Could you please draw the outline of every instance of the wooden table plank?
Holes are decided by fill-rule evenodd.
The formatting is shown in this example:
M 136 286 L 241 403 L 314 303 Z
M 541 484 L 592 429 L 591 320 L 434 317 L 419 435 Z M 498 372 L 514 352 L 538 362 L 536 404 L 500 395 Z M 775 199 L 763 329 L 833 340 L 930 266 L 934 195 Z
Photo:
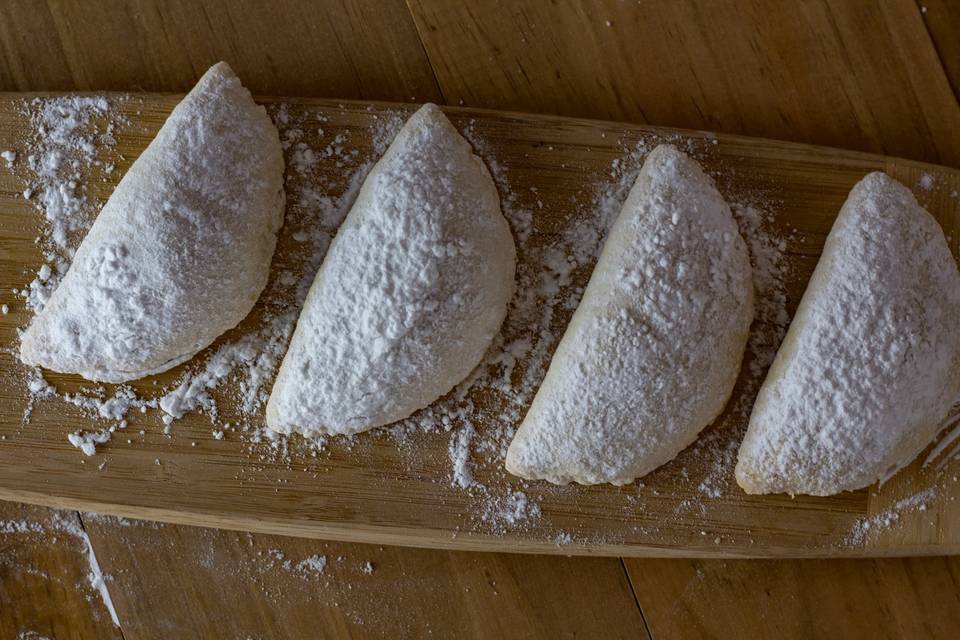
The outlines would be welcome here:
M 952 87 L 955 95 L 960 99 L 960 3 L 955 0 L 917 0 L 922 16 Z
M 767 561 L 625 560 L 652 636 L 658 640 L 689 638 L 815 638 L 838 637 L 869 640 L 880 638 L 955 638 L 960 630 L 960 557 L 833 561 Z
M 444 95 L 453 104 L 652 123 L 660 125 L 715 130 L 870 151 L 960 166 L 960 152 L 952 141 L 960 127 L 960 111 L 914 0 L 888 0 L 884 2 L 763 1 L 661 2 L 499 0 L 481 3 L 453 3 L 440 0 L 408 1 Z
M 555 638 L 592 637 L 602 628 L 605 638 L 646 638 L 641 617 L 619 559 L 570 558 L 432 551 L 308 540 L 130 521 L 86 514 L 85 525 L 101 557 L 109 557 L 113 570 L 110 585 L 126 640 L 145 638 L 212 637 L 235 638 L 245 637 L 298 638 L 308 631 L 330 638 L 431 637 L 442 638 Z M 324 557 L 325 569 L 317 571 L 317 555 Z
M 74 532 L 81 525 L 76 513 L 0 501 L 0 638 L 23 639 L 46 637 L 62 640 L 73 640 L 122 638 L 120 631 L 113 625 L 110 615 L 97 591 L 90 587 L 88 579 L 90 568 L 85 541 Z
M 0 86 L 7 90 L 102 90 L 187 91 L 209 66 L 222 59 L 229 62 L 248 88 L 261 95 L 294 95 L 344 98 L 437 101 L 442 98 L 403 0 L 332 0 L 322 3 L 287 0 L 241 3 L 228 0 L 140 0 L 133 2 L 106 0 L 79 3 L 68 0 L 16 0 L 0 4 Z

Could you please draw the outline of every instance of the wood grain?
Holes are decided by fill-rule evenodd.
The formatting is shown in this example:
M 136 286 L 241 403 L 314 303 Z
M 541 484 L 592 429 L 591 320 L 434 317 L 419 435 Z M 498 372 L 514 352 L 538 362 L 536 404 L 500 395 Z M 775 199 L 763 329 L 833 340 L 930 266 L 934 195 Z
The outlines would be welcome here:
M 960 166 L 960 152 L 952 141 L 960 127 L 960 110 L 914 0 L 891 0 L 883 2 L 767 1 L 665 2 L 490 1 L 479 5 L 433 0 L 408 1 L 443 93 L 449 103 L 713 130 L 856 149 Z
M 135 420 L 131 430 L 146 428 L 146 435 L 127 444 L 119 434 L 90 465 L 66 441 L 67 432 L 96 427 L 79 412 L 54 403 L 39 403 L 29 427 L 20 426 L 25 403 L 22 380 L 13 375 L 3 381 L 0 429 L 7 439 L 0 451 L 0 497 L 192 524 L 347 540 L 463 549 L 611 555 L 782 556 L 885 555 L 948 553 L 960 550 L 960 518 L 952 498 L 957 486 L 914 465 L 878 491 L 863 491 L 825 499 L 744 496 L 725 469 L 720 497 L 705 499 L 698 488 L 718 464 L 694 449 L 629 491 L 608 487 L 558 489 L 535 482 L 524 489 L 543 509 L 543 521 L 501 534 L 475 520 L 481 505 L 473 494 L 450 486 L 447 434 L 422 434 L 400 446 L 383 433 L 365 434 L 354 444 L 335 440 L 319 460 L 296 450 L 290 459 L 262 460 L 236 437 L 215 441 L 207 418 L 196 414 L 177 423 L 173 439 L 162 436 L 156 416 Z M 957 243 L 958 201 L 949 195 L 960 187 L 960 171 L 884 157 L 756 139 L 550 117 L 452 109 L 453 120 L 483 142 L 484 153 L 502 169 L 516 205 L 533 211 L 532 249 L 555 243 L 565 221 L 589 211 L 594 184 L 607 180 L 612 162 L 624 159 L 642 139 L 667 138 L 694 149 L 709 171 L 716 173 L 722 190 L 735 194 L 773 193 L 774 225 L 787 238 L 789 306 L 797 304 L 831 222 L 851 186 L 867 171 L 881 169 L 914 186 L 923 172 L 935 177 L 936 190 L 919 194 Z M 14 231 L 0 260 L 0 288 L 21 287 L 23 270 L 38 263 L 30 206 L 18 195 L 24 186 L 8 175 L 0 180 L 0 227 Z M 312 121 L 323 121 L 323 136 L 345 135 L 363 158 L 370 148 L 370 126 L 395 115 L 395 106 L 296 99 L 288 107 Z M 104 187 L 104 194 L 151 137 L 177 99 L 146 94 L 133 101 L 116 101 L 133 124 L 130 132 L 118 131 L 115 152 L 118 169 Z M 939 487 L 926 512 L 904 512 L 897 525 L 856 545 L 848 543 L 859 519 L 889 509 L 897 500 L 934 486 Z M 0 104 L 0 146 L 13 147 L 22 137 L 23 119 L 9 98 Z M 504 474 L 496 456 L 476 471 L 479 480 L 504 495 L 522 484 Z M 289 218 L 274 263 L 274 273 L 301 268 L 292 261 L 294 220 Z M 747 413 L 731 411 L 720 419 L 712 437 L 734 438 Z M 330 172 L 322 182 L 346 187 L 342 168 L 334 162 L 316 169 Z M 0 322 L 7 343 L 25 312 L 17 308 Z M 50 376 L 59 385 L 76 389 L 83 381 L 72 376 Z M 226 421 L 235 419 L 228 390 L 219 411 Z M 480 407 L 497 401 L 479 390 L 472 397 Z M 183 369 L 156 376 L 160 384 L 170 384 Z M 8 372 L 18 371 L 10 352 L 0 355 Z M 742 381 L 729 406 L 743 406 L 737 393 L 748 393 Z M 149 379 L 133 386 L 148 394 L 154 389 Z M 559 311 L 555 320 L 559 332 L 570 313 Z M 574 544 L 558 547 L 555 540 L 570 533 Z M 260 319 L 255 312 L 242 328 L 249 331 Z M 589 268 L 576 273 L 575 284 L 584 284 Z
M 956 97 L 960 101 L 960 37 L 960 4 L 954 0 L 918 0 L 917 4 L 920 8 L 922 16 L 938 54 L 944 70 L 950 82 Z
M 111 587 L 126 639 L 197 637 L 243 638 L 250 636 L 277 638 L 318 637 L 383 638 L 532 638 L 591 637 L 600 628 L 608 638 L 645 638 L 643 623 L 620 560 L 446 552 L 318 541 L 85 516 L 86 525 L 97 549 L 123 571 L 112 574 Z M 301 563 L 321 555 L 327 563 L 322 573 Z
M 220 60 L 227 60 L 253 92 L 268 95 L 292 95 L 426 101 L 442 99 L 403 0 L 330 1 L 319 4 L 290 0 L 263 2 L 234 2 L 230 0 L 137 0 L 130 2 L 115 0 L 91 2 L 16 0 L 0 4 L 0 86 L 13 90 L 104 90 L 187 91 L 209 66 Z
M 89 569 L 85 542 L 64 529 L 63 521 L 80 526 L 75 512 L 59 512 L 39 507 L 0 501 L 0 637 L 29 639 L 44 637 L 66 640 L 107 639 L 124 637 L 114 625 L 98 593 L 89 587 L 87 576 Z
M 877 638 L 952 638 L 960 628 L 960 558 L 944 558 L 825 561 L 771 561 L 625 560 L 636 594 L 643 607 L 651 635 L 659 640 L 687 638 L 814 638 L 839 637 L 869 640 Z

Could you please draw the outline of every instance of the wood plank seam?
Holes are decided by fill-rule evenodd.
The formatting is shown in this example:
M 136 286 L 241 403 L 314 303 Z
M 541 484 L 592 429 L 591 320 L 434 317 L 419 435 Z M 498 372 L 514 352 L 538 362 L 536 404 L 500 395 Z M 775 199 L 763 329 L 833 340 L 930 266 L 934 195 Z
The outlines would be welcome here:
M 101 554 L 97 549 L 93 538 L 90 534 L 84 521 L 82 512 L 76 510 L 77 519 L 81 528 L 86 535 L 87 541 L 93 554 L 98 560 L 98 564 L 102 564 L 98 559 L 102 557 L 107 557 L 106 554 Z M 114 625 L 123 640 L 125 637 L 119 612 L 115 611 L 119 625 Z M 109 595 L 110 589 L 110 585 L 107 579 L 107 575 L 104 571 L 103 576 L 103 587 Z M 110 596 L 111 602 L 115 602 L 111 594 Z M 101 572 L 103 570 L 101 565 Z
M 410 4 L 410 0 L 404 0 L 404 4 L 416 32 L 418 41 L 430 67 L 434 83 L 444 105 L 449 103 L 440 82 L 435 64 L 426 45 L 421 30 L 421 26 Z
M 636 604 L 645 628 L 648 637 L 652 640 L 654 640 L 654 636 L 648 622 L 647 617 L 643 609 L 643 605 L 639 598 L 631 577 L 626 565 L 625 559 L 622 557 L 618 558 L 618 559 L 628 586 Z
M 930 45 L 936 53 L 939 61 L 941 71 L 946 78 L 959 108 L 960 108 L 960 87 L 954 85 L 949 75 L 942 49 L 938 44 L 932 32 L 924 10 L 923 0 L 916 0 L 915 4 L 917 11 L 924 26 Z

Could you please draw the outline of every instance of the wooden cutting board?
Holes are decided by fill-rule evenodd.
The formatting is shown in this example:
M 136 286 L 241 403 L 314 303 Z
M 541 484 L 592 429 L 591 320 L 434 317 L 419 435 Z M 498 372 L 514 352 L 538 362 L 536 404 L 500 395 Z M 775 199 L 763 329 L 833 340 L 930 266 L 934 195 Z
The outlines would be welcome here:
M 755 391 L 745 367 L 726 414 L 702 434 L 701 443 L 639 483 L 625 487 L 562 487 L 522 482 L 503 473 L 500 452 L 472 449 L 470 459 L 477 485 L 465 490 L 451 482 L 451 442 L 463 426 L 398 436 L 376 431 L 343 442 L 333 438 L 319 454 L 294 440 L 285 452 L 251 442 L 251 433 L 236 429 L 215 440 L 210 416 L 195 412 L 174 423 L 166 436 L 158 411 L 130 415 L 130 425 L 88 458 L 67 442 L 67 433 L 108 426 L 61 400 L 38 400 L 27 424 L 22 417 L 28 403 L 24 369 L 16 359 L 16 332 L 31 316 L 11 290 L 28 284 L 44 258 L 36 239 L 43 214 L 21 195 L 26 185 L 25 141 L 31 133 L 26 94 L 0 94 L 0 150 L 18 150 L 19 158 L 9 170 L 0 161 L 0 303 L 10 304 L 10 313 L 0 317 L 0 498 L 146 519 L 301 536 L 415 546 L 500 551 L 637 556 L 768 557 L 874 556 L 957 553 L 960 549 L 960 465 L 948 449 L 924 468 L 927 453 L 882 486 L 828 498 L 746 495 L 733 483 L 731 458 Z M 768 235 L 783 239 L 785 309 L 795 309 L 834 218 L 850 187 L 868 171 L 883 170 L 910 186 L 944 228 L 956 256 L 958 247 L 960 171 L 901 159 L 747 137 L 451 107 L 446 110 L 492 167 L 508 209 L 530 213 L 531 231 L 520 251 L 527 273 L 535 273 L 545 248 L 564 242 L 565 234 L 596 206 L 598 188 L 643 161 L 636 148 L 666 139 L 694 153 L 730 200 L 753 200 L 770 214 Z M 407 105 L 298 99 L 263 99 L 273 112 L 286 114 L 282 134 L 319 152 L 308 161 L 311 182 L 332 199 L 342 195 L 359 166 L 375 158 L 384 123 L 410 112 Z M 180 96 L 105 94 L 124 123 L 111 132 L 116 142 L 99 153 L 117 169 L 106 174 L 100 166 L 82 167 L 92 200 L 103 200 L 156 132 Z M 288 200 L 287 224 L 282 232 L 272 278 L 284 270 L 297 272 L 295 229 L 304 204 Z M 216 345 L 189 364 L 132 385 L 140 395 L 152 396 L 203 360 Z M 215 390 L 221 421 L 238 422 L 235 381 Z M 246 321 L 217 344 L 233 340 L 259 328 L 265 307 L 261 303 Z M 573 307 L 555 303 L 550 328 L 558 339 Z M 496 416 L 496 396 L 482 388 L 470 391 L 475 404 Z M 62 391 L 75 391 L 85 385 L 78 377 L 45 374 Z M 488 419 L 477 430 L 515 428 L 519 414 L 506 412 L 498 425 Z M 592 264 L 575 268 L 569 289 L 584 285 Z M 290 198 L 302 187 L 295 167 L 287 166 Z M 541 342 L 550 355 L 556 339 Z M 523 357 L 513 379 L 525 370 Z

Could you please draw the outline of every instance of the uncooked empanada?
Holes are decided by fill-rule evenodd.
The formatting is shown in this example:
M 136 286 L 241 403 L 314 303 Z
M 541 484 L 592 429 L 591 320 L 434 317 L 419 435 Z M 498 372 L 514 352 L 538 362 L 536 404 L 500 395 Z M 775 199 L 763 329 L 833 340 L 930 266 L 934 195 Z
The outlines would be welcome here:
M 437 107 L 428 103 L 410 118 L 366 179 L 353 206 L 337 234 L 311 288 L 267 405 L 267 425 L 278 432 L 351 434 L 403 419 L 448 392 L 475 368 L 498 331 L 514 289 L 515 249 L 510 229 L 501 212 L 498 194 L 485 165 Z
M 544 380 L 509 449 L 505 466 L 515 476 L 561 482 L 626 484 L 669 461 L 694 440 L 699 432 L 720 414 L 729 397 L 738 374 L 753 314 L 753 284 L 748 252 L 729 207 L 697 164 L 672 146 L 662 145 L 651 151 L 611 231 L 581 301 L 557 349 Z
M 265 286 L 284 209 L 282 152 L 277 132 L 264 108 L 257 105 L 227 64 L 220 63 L 210 69 L 175 108 L 154 139 L 121 180 L 77 250 L 71 266 L 51 298 L 23 335 L 20 354 L 23 362 L 100 381 L 121 382 L 160 372 L 187 360 L 246 317 Z
M 909 189 L 882 173 L 871 173 L 853 187 L 826 240 L 821 257 L 755 403 L 736 469 L 737 482 L 749 493 L 778 493 L 827 495 L 866 486 L 888 476 L 910 461 L 930 442 L 960 394 L 960 274 L 937 221 L 920 206 Z

